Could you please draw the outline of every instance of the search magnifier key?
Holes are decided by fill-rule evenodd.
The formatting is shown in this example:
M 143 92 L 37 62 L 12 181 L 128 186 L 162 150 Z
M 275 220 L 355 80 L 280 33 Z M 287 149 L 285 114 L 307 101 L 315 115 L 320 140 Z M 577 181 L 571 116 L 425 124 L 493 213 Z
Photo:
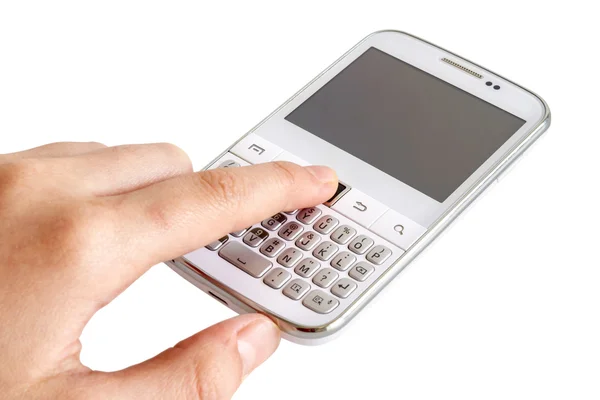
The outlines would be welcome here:
M 425 233 L 426 229 L 403 215 L 393 210 L 388 210 L 376 221 L 368 228 L 372 231 L 393 243 L 404 250 L 408 249 L 411 245 Z

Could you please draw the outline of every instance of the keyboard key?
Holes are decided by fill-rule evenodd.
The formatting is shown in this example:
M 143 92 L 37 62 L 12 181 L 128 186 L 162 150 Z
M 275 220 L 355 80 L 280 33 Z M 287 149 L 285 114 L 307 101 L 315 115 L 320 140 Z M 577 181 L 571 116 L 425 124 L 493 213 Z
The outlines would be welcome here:
M 298 275 L 304 278 L 309 278 L 318 270 L 320 266 L 319 262 L 311 258 L 307 258 L 302 260 L 295 269 L 294 272 Z
M 367 254 L 366 259 L 372 263 L 376 265 L 380 265 L 386 261 L 392 254 L 392 251 L 388 248 L 382 245 L 377 245 Z
M 364 254 L 368 249 L 372 247 L 374 243 L 373 239 L 370 238 L 364 235 L 359 235 L 350 243 L 349 248 L 351 251 L 357 254 Z
M 331 238 L 336 243 L 344 245 L 350 241 L 357 233 L 356 229 L 353 228 L 347 225 L 343 225 L 339 227 L 332 233 Z
M 285 151 L 284 151 L 278 155 L 273 161 L 285 161 L 294 163 L 301 166 L 306 166 L 310 165 L 308 162 L 293 154 L 289 152 Z
M 323 314 L 327 314 L 329 313 L 339 306 L 339 301 L 332 296 L 326 293 L 319 290 L 313 290 L 303 301 L 303 305 L 312 310 L 318 313 Z
M 389 209 L 389 208 L 376 200 L 360 191 L 355 188 L 352 188 L 339 199 L 331 208 L 336 211 L 349 218 L 353 221 L 367 228 L 368 228 Z
M 295 239 L 304 229 L 299 223 L 292 221 L 283 226 L 279 231 L 279 236 L 280 236 L 286 240 L 291 241 Z
M 387 210 L 370 228 L 370 230 L 405 250 L 407 249 L 426 232 L 426 228 L 420 225 L 401 214 L 393 210 Z
M 331 262 L 331 266 L 341 271 L 347 270 L 357 259 L 351 252 L 343 251 L 336 255 Z
M 260 252 L 268 257 L 274 257 L 282 251 L 286 244 L 280 239 L 276 238 L 272 238 L 263 244 L 264 245 L 260 248 Z
M 331 288 L 331 292 L 336 296 L 344 299 L 354 292 L 358 286 L 355 282 L 347 278 L 342 278 Z
M 262 277 L 272 266 L 271 262 L 252 251 L 238 242 L 231 242 L 221 249 L 218 254 L 223 258 L 235 266 L 247 273 L 256 278 Z
M 240 167 L 241 165 L 240 163 L 234 160 L 230 159 L 229 159 L 220 163 L 217 167 L 218 168 L 231 168 Z
M 297 209 L 296 210 L 288 211 L 283 212 L 288 215 L 295 215 L 299 210 Z
M 303 280 L 299 279 L 295 279 L 288 283 L 288 284 L 283 290 L 283 294 L 290 298 L 294 300 L 298 300 L 302 298 L 310 289 L 310 284 Z
M 307 231 L 298 238 L 295 243 L 300 249 L 307 251 L 311 250 L 321 241 L 321 237 L 316 233 L 311 231 Z
M 269 234 L 262 228 L 254 228 L 244 236 L 243 242 L 249 246 L 255 248 L 257 247 L 268 238 Z
M 339 224 L 339 220 L 338 219 L 327 215 L 322 217 L 317 221 L 313 227 L 317 232 L 324 234 L 328 234 Z
M 374 272 L 375 268 L 371 265 L 366 262 L 359 262 L 349 271 L 348 275 L 352 278 L 360 282 L 364 281 Z
M 313 255 L 320 260 L 325 261 L 329 260 L 338 250 L 338 246 L 331 242 L 323 242 L 313 251 Z
M 282 268 L 275 268 L 268 273 L 264 278 L 263 282 L 272 288 L 279 289 L 291 278 L 291 274 Z
M 297 219 L 301 222 L 305 224 L 311 224 L 321 215 L 322 211 L 316 207 L 313 207 L 309 208 L 301 209 L 297 216 Z
M 286 222 L 287 218 L 286 216 L 281 213 L 278 213 L 262 222 L 262 226 L 269 230 L 274 231 L 278 229 L 280 227 Z
M 278 257 L 277 262 L 285 267 L 289 268 L 294 266 L 298 262 L 302 256 L 302 252 L 299 250 L 291 247 L 287 249 Z
M 226 168 L 229 164 L 230 167 L 245 166 L 249 165 L 249 163 L 235 155 L 229 152 L 220 158 L 213 163 L 208 169 L 222 168 Z
M 332 285 L 335 280 L 339 277 L 339 274 L 334 270 L 330 268 L 325 268 L 318 272 L 313 279 L 313 282 L 317 285 L 323 288 L 327 288 Z
M 251 133 L 240 140 L 230 151 L 245 160 L 253 164 L 263 163 L 271 161 L 279 155 L 283 150 L 279 147 L 265 139 L 253 133 Z
M 231 233 L 232 236 L 236 237 L 240 237 L 244 235 L 248 230 L 250 228 L 247 228 L 237 231 Z
M 331 198 L 324 203 L 326 206 L 330 207 L 350 189 L 350 187 L 342 182 L 338 181 L 338 186 L 335 193 L 334 194 Z
M 220 248 L 229 240 L 229 236 L 225 236 L 213 242 L 206 246 L 209 250 L 214 251 L 218 250 Z

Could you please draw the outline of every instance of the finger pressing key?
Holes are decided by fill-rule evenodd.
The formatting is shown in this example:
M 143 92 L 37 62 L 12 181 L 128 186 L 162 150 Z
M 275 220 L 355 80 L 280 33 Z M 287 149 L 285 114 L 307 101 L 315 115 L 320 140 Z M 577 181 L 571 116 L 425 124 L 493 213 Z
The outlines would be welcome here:
M 176 177 L 133 192 L 107 198 L 118 211 L 121 226 L 117 235 L 122 235 L 120 242 L 129 247 L 123 254 L 130 254 L 132 259 L 131 265 L 145 265 L 143 270 L 120 272 L 125 284 L 129 284 L 144 272 L 150 266 L 162 261 L 177 257 L 204 246 L 217 238 L 262 220 L 280 211 L 307 207 L 324 202 L 336 191 L 337 177 L 334 171 L 327 167 L 319 166 L 302 167 L 288 162 L 274 162 L 239 168 L 210 170 Z

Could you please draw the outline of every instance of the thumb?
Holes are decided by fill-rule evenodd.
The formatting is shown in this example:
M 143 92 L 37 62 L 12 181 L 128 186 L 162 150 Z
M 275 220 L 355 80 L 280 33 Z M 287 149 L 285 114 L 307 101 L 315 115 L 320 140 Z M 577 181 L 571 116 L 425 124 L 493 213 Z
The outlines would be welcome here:
M 219 400 L 231 398 L 244 378 L 271 355 L 277 349 L 280 339 L 280 332 L 274 323 L 265 316 L 258 314 L 249 314 L 236 317 L 217 324 L 181 342 L 174 347 L 143 363 L 118 372 L 103 375 L 102 379 L 98 379 L 99 387 L 93 391 L 103 391 L 103 398 L 184 399 Z

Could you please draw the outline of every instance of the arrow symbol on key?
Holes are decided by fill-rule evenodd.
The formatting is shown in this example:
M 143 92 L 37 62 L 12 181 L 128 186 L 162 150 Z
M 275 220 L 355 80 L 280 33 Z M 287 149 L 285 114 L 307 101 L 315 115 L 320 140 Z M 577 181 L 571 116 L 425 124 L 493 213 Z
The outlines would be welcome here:
M 355 206 L 352 207 L 362 212 L 363 212 L 367 210 L 367 206 L 361 202 L 359 201 L 357 201 Z

